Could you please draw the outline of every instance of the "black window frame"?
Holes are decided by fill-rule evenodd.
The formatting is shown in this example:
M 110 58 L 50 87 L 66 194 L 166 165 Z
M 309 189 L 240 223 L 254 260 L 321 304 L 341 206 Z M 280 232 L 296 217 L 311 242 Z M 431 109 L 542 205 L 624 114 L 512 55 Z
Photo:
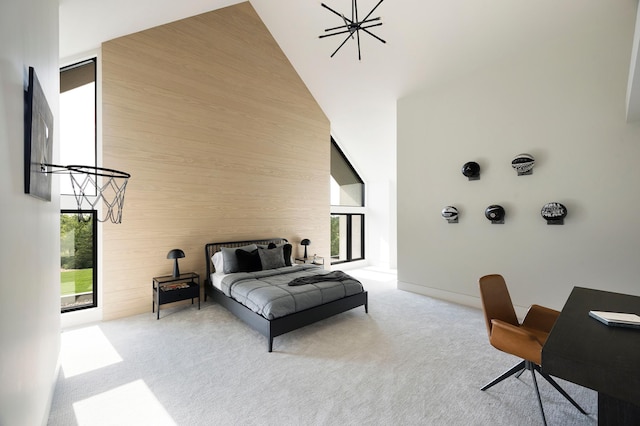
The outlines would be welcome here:
M 90 214 L 92 217 L 92 262 L 93 266 L 92 268 L 93 272 L 92 283 L 92 303 L 80 306 L 75 306 L 67 308 L 61 308 L 61 314 L 87 309 L 96 308 L 98 305 L 98 219 L 97 210 L 60 209 L 60 215 L 67 214 L 85 215 Z
M 334 261 L 332 256 L 331 258 L 331 265 L 335 265 L 340 264 L 357 261 L 365 260 L 365 213 L 331 213 L 330 216 L 346 216 L 346 259 L 336 260 Z M 361 257 L 353 258 L 353 216 L 359 216 L 361 221 L 360 238 L 360 245 Z

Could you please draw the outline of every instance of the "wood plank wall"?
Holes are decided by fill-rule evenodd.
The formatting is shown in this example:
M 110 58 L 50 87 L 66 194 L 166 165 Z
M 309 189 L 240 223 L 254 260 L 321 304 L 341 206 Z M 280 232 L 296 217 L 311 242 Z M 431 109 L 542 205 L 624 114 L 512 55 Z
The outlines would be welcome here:
M 151 277 L 171 274 L 173 261 L 165 258 L 169 250 L 181 247 L 187 256 L 179 262 L 181 272 L 195 271 L 204 279 L 205 268 L 204 245 L 209 242 L 285 236 L 294 246 L 294 253 L 303 251 L 298 242 L 303 238 L 311 239 L 310 252 L 329 258 L 329 224 L 330 126 L 328 120 L 248 1 L 246 2 L 105 42 L 102 47 L 103 127 L 103 166 L 128 171 L 132 176 L 127 187 L 122 224 L 103 224 L 103 317 L 110 319 L 151 311 Z

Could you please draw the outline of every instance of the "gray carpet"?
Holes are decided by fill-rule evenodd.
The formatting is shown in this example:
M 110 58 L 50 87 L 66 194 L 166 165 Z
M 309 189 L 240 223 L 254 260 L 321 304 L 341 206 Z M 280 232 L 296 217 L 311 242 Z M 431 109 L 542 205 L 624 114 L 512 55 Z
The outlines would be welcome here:
M 266 339 L 216 304 L 204 302 L 200 311 L 188 304 L 163 309 L 159 321 L 150 313 L 63 332 L 62 340 L 62 367 L 54 397 L 48 425 L 453 425 L 542 425 L 529 373 L 505 381 L 484 392 L 479 388 L 520 361 L 489 346 L 481 311 L 394 289 L 396 277 L 388 272 L 362 269 L 348 272 L 362 281 L 369 293 L 369 315 L 362 307 L 274 339 L 274 353 L 267 353 Z M 565 381 L 558 381 L 590 415 L 582 415 L 539 376 L 538 381 L 549 425 L 596 425 L 597 393 Z

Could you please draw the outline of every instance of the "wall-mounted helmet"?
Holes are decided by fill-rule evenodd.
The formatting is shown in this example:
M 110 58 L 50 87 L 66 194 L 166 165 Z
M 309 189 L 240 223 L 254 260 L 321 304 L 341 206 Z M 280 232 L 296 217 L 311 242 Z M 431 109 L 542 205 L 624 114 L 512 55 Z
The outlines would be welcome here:
M 548 225 L 555 224 L 564 224 L 564 219 L 567 215 L 567 208 L 562 204 L 558 202 L 551 202 L 546 204 L 542 207 L 541 212 L 542 217 L 546 220 Z
M 517 171 L 518 176 L 532 174 L 532 170 L 535 164 L 535 160 L 533 156 L 527 153 L 523 153 L 517 155 L 511 162 L 512 167 Z
M 458 223 L 458 218 L 459 214 L 457 208 L 453 206 L 448 206 L 444 208 L 443 208 L 441 213 L 443 218 L 447 220 L 448 223 Z
M 505 210 L 502 206 L 498 205 L 489 205 L 485 210 L 485 214 L 486 218 L 490 220 L 494 224 L 500 224 L 504 223 Z
M 480 178 L 480 165 L 476 162 L 471 161 L 466 163 L 465 163 L 462 168 L 462 174 L 468 178 L 470 180 L 476 180 Z

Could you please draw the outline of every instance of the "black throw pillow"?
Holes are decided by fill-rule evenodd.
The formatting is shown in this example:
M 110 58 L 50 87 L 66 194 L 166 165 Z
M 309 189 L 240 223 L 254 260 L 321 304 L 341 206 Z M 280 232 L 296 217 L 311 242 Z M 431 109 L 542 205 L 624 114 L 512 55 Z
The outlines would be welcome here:
M 283 247 L 283 253 L 284 259 L 286 266 L 292 266 L 291 258 L 292 254 L 292 245 L 290 244 L 285 244 Z
M 262 270 L 262 265 L 260 259 L 259 254 L 257 249 L 250 252 L 241 249 L 237 249 L 236 254 L 238 262 L 238 272 L 251 272 L 258 271 Z

